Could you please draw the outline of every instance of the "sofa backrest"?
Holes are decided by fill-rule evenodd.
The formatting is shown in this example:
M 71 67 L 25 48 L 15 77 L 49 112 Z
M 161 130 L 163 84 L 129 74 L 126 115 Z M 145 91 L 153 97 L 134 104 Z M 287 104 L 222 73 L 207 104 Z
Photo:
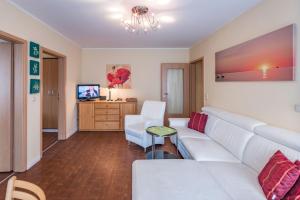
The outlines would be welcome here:
M 247 144 L 250 139 L 254 134 L 253 132 L 255 127 L 264 124 L 264 123 L 251 118 L 231 113 L 214 108 L 210 107 L 205 107 L 202 109 L 204 113 L 208 114 L 208 119 L 206 131 L 206 134 L 215 141 L 220 144 L 229 151 L 235 156 L 242 161 L 244 151 Z
M 300 159 L 300 133 L 290 131 L 270 126 L 265 125 L 256 127 L 254 131 L 255 135 L 251 138 L 246 147 L 244 153 L 242 162 L 258 172 L 260 172 L 265 165 L 269 160 L 272 155 L 278 150 L 279 150 L 291 160 L 294 161 Z
M 220 113 L 225 112 L 216 108 L 206 106 L 208 107 L 202 107 L 202 112 L 203 112 L 208 115 L 208 119 L 205 127 L 205 134 L 209 136 L 210 136 L 210 135 L 213 131 L 217 123 L 220 119 L 217 117 Z
M 242 160 L 243 152 L 249 139 L 254 135 L 254 133 L 246 130 L 227 122 L 223 120 L 220 120 L 216 125 L 216 126 L 214 130 L 210 135 L 210 139 L 211 137 L 212 139 L 220 144 L 229 151 L 240 160 Z
M 209 114 L 208 117 L 207 122 L 205 128 L 205 134 L 209 136 L 210 136 L 210 135 L 213 131 L 215 128 L 218 121 L 219 121 L 221 120 L 217 117 L 211 114 Z

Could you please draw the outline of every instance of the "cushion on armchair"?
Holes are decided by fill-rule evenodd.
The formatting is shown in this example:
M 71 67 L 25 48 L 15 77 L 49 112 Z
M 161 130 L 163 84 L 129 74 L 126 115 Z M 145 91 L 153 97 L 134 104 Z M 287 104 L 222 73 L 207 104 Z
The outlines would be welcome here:
M 202 133 L 204 133 L 207 120 L 208 119 L 208 115 L 200 113 L 192 112 L 189 123 L 188 124 L 188 128 L 189 128 L 193 129 Z

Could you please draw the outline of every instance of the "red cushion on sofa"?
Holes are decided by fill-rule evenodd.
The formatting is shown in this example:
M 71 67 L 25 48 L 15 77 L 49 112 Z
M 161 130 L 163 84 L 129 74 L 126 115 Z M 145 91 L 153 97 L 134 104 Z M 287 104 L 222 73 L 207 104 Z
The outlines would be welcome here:
M 189 128 L 193 129 L 202 133 L 204 133 L 206 124 L 208 117 L 208 115 L 200 113 L 192 112 L 188 125 L 188 129 Z
M 293 186 L 299 177 L 300 173 L 300 172 L 297 165 L 296 165 L 285 157 L 280 151 L 277 151 L 270 159 L 258 176 L 259 182 L 262 188 L 264 193 L 268 200 L 277 200 L 282 199 Z
M 284 198 L 284 200 L 300 200 L 300 176 L 297 181 L 290 191 L 288 192 Z M 300 168 L 300 161 L 296 161 L 295 163 L 298 167 L 299 170 Z

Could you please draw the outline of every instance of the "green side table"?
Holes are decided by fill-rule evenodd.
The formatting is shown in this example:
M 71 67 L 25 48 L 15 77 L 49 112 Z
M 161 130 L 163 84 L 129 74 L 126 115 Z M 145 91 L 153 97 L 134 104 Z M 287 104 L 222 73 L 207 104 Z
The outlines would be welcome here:
M 146 129 L 146 132 L 152 136 L 152 151 L 151 151 L 146 154 L 146 158 L 149 159 L 177 159 L 179 158 L 178 153 L 178 139 L 177 130 L 173 128 L 164 126 L 151 126 Z M 160 150 L 155 150 L 155 137 L 169 137 L 174 135 L 176 135 L 176 141 L 177 155 L 170 153 L 166 151 Z

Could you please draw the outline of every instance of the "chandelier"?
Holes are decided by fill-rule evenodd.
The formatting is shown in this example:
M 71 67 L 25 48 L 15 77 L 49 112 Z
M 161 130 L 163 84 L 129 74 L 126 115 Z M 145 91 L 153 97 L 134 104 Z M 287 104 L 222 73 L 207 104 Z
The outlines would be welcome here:
M 121 23 L 122 25 L 125 29 L 126 30 L 133 33 L 139 33 L 143 32 L 146 33 L 151 30 L 156 30 L 160 28 L 161 26 L 159 21 L 155 16 L 155 14 L 151 12 L 150 14 L 149 9 L 149 8 L 145 6 L 136 6 L 131 9 L 131 19 L 126 19 L 128 20 L 122 19 L 121 18 Z

